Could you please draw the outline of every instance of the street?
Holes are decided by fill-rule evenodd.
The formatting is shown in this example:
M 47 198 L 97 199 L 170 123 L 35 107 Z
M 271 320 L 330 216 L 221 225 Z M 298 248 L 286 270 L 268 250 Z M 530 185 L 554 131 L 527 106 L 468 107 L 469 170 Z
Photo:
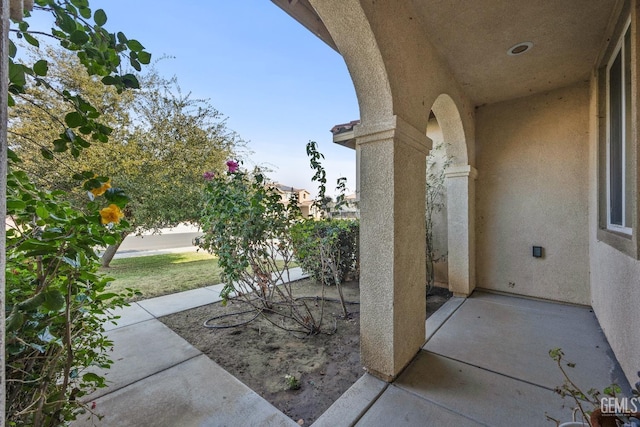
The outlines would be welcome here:
M 165 253 L 195 251 L 198 249 L 192 243 L 193 239 L 203 234 L 196 227 L 185 225 L 181 225 L 172 229 L 163 229 L 161 234 L 144 234 L 140 236 L 130 235 L 126 237 L 117 252 L 114 258 L 119 258 L 157 254 Z

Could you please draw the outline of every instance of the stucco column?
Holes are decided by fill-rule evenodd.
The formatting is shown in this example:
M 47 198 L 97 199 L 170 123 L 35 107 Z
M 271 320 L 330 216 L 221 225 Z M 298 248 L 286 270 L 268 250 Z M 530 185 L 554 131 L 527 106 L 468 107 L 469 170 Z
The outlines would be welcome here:
M 398 116 L 394 116 L 388 123 L 371 125 L 364 123 L 355 128 L 356 143 L 360 154 L 360 196 L 361 218 L 360 245 L 361 351 L 361 361 L 369 372 L 387 381 L 392 380 L 409 362 L 419 350 L 425 339 L 425 285 L 426 281 L 425 258 L 425 181 L 426 157 L 431 147 L 431 142 L 424 133 L 411 126 Z
M 469 165 L 454 166 L 446 170 L 447 208 L 448 250 L 448 268 L 449 290 L 456 296 L 467 297 L 475 290 L 475 227 L 474 223 L 475 213 L 475 182 L 477 175 L 477 170 Z

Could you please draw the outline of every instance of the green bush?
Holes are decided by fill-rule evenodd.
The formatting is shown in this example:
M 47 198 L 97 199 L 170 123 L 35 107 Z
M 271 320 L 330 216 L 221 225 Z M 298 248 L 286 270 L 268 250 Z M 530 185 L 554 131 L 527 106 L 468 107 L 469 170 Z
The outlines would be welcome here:
M 299 209 L 295 203 L 284 204 L 279 194 L 266 184 L 264 177 L 259 171 L 248 172 L 240 169 L 238 163 L 231 160 L 227 162 L 228 172 L 220 173 L 206 172 L 204 178 L 207 182 L 204 194 L 205 203 L 202 214 L 201 223 L 204 234 L 198 243 L 200 247 L 217 256 L 222 280 L 226 283 L 221 295 L 225 301 L 234 292 L 247 294 L 255 292 L 260 295 L 266 308 L 271 308 L 273 299 L 280 290 L 272 285 L 286 281 L 292 259 L 289 229 L 300 219 Z
M 297 224 L 291 229 L 294 256 L 304 272 L 308 274 L 318 282 L 328 285 L 338 285 L 342 283 L 350 272 L 358 276 L 358 244 L 359 220 L 322 219 L 317 221 L 309 220 Z
M 51 193 L 37 189 L 23 171 L 10 171 L 7 180 L 7 212 L 10 225 L 7 230 L 6 273 L 6 425 L 58 426 L 76 418 L 82 410 L 94 411 L 81 398 L 98 387 L 106 387 L 105 378 L 90 371 L 89 367 L 108 368 L 111 362 L 106 354 L 113 344 L 104 334 L 104 323 L 116 319 L 110 312 L 114 308 L 125 305 L 125 299 L 133 295 L 131 289 L 124 295 L 108 292 L 109 279 L 98 274 L 99 262 L 94 248 L 114 243 L 119 232 L 120 208 L 126 201 L 126 196 L 95 179 L 89 179 L 85 186 L 101 198 L 87 204 L 85 213 L 71 207 L 64 192 Z

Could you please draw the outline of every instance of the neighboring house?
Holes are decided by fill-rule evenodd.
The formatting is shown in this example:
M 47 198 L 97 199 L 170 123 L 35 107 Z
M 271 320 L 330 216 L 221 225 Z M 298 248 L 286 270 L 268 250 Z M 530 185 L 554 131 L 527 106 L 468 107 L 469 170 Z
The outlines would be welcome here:
M 353 81 L 360 108 L 360 121 L 333 133 L 336 141 L 356 149 L 361 232 L 361 358 L 368 371 L 388 381 L 397 376 L 418 351 L 425 339 L 424 199 L 425 159 L 434 141 L 441 137 L 454 160 L 446 175 L 447 199 L 446 219 L 449 288 L 458 296 L 469 296 L 475 288 L 591 306 L 627 378 L 634 384 L 640 365 L 640 219 L 638 202 L 640 190 L 638 135 L 640 120 L 640 0 L 489 1 L 391 0 L 272 0 L 342 55 Z
M 311 193 L 304 189 L 299 189 L 278 183 L 274 183 L 270 185 L 280 194 L 283 203 L 288 204 L 294 195 L 297 199 L 300 210 L 303 218 L 313 217 L 311 218 L 320 218 L 320 212 L 314 204 L 314 202 L 311 198 Z
M 342 219 L 355 219 L 359 218 L 359 213 L 358 202 L 356 194 L 346 195 L 342 204 L 336 209 L 337 201 L 333 201 L 328 204 L 330 215 L 331 218 Z

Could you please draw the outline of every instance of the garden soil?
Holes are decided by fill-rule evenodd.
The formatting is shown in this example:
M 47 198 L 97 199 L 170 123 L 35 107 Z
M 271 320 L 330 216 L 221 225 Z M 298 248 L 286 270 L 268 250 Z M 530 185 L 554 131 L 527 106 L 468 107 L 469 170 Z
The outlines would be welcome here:
M 321 333 L 312 335 L 288 332 L 277 327 L 273 323 L 282 324 L 282 318 L 271 314 L 269 318 L 271 322 L 260 316 L 251 321 L 254 315 L 250 313 L 235 314 L 250 309 L 246 304 L 230 301 L 227 306 L 217 303 L 185 311 L 161 318 L 166 325 L 276 407 L 301 425 L 310 425 L 364 373 L 359 354 L 359 294 L 358 281 L 343 283 L 343 291 L 349 315 L 344 318 L 336 287 L 325 287 L 325 299 L 332 300 L 324 303 L 324 312 Z M 309 280 L 303 280 L 292 284 L 295 297 L 315 297 L 322 295 L 322 287 Z M 438 309 L 451 295 L 446 289 L 436 288 L 427 299 L 427 315 Z M 323 306 L 319 300 L 304 299 L 317 319 Z M 291 390 L 286 379 L 287 375 L 295 377 L 300 389 Z M 207 322 L 217 328 L 208 328 L 203 325 Z

